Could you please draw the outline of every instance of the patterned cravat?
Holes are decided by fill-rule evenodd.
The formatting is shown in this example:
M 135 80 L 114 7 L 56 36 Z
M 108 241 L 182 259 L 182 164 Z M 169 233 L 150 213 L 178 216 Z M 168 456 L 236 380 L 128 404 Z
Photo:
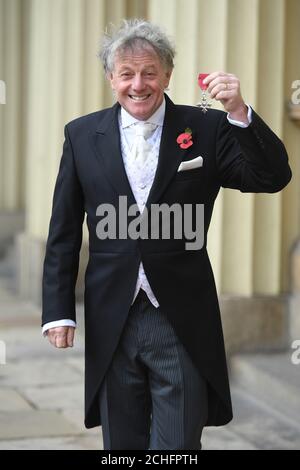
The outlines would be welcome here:
M 147 140 L 153 133 L 157 127 L 157 125 L 151 123 L 145 122 L 142 122 L 135 124 L 135 138 L 132 149 L 132 154 L 138 164 L 139 168 L 143 168 L 144 165 L 148 156 L 152 150 L 152 147 Z

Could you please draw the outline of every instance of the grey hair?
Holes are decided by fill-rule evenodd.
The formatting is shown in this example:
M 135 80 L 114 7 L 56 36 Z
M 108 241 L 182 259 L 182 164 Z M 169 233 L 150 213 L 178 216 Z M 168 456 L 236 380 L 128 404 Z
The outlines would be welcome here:
M 102 62 L 106 76 L 113 71 L 116 53 L 121 53 L 129 49 L 133 50 L 136 48 L 146 48 L 150 46 L 154 49 L 164 66 L 171 71 L 174 67 L 175 47 L 171 41 L 160 27 L 142 19 L 123 19 L 120 28 L 111 25 L 111 32 L 106 31 L 103 37 L 100 51 L 98 55 Z

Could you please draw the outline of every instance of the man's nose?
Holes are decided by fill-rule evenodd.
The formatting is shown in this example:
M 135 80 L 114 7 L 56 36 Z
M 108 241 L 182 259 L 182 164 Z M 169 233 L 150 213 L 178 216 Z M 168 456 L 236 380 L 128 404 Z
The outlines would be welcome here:
M 133 79 L 132 86 L 133 89 L 137 91 L 143 90 L 145 86 L 144 80 L 142 76 L 140 75 L 135 75 Z

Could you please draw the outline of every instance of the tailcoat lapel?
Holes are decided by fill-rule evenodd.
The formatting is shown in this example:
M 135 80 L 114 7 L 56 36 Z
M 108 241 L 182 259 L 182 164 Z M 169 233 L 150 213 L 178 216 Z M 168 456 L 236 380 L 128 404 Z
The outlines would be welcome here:
M 128 180 L 122 157 L 120 139 L 120 134 L 118 122 L 118 117 L 119 103 L 116 103 L 108 112 L 105 117 L 98 126 L 96 132 L 92 137 L 98 159 L 103 167 L 106 175 L 111 184 L 117 193 L 128 198 L 128 205 L 132 205 L 136 203 L 130 184 Z

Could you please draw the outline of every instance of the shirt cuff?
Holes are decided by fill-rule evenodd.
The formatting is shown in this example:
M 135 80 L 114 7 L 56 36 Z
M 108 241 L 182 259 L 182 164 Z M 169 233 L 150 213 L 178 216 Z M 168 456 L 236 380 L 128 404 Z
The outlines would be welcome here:
M 230 124 L 235 125 L 242 128 L 246 128 L 251 124 L 252 120 L 252 108 L 249 106 L 251 105 L 246 104 L 247 108 L 248 108 L 248 112 L 247 116 L 248 120 L 248 124 L 246 124 L 243 122 L 232 119 L 229 117 L 230 113 L 227 113 L 227 118 Z
M 70 326 L 76 328 L 76 323 L 72 320 L 64 319 L 66 320 L 61 320 L 49 322 L 43 325 L 42 329 L 42 333 L 45 337 L 47 335 L 47 331 L 51 328 L 53 328 L 63 326 Z

